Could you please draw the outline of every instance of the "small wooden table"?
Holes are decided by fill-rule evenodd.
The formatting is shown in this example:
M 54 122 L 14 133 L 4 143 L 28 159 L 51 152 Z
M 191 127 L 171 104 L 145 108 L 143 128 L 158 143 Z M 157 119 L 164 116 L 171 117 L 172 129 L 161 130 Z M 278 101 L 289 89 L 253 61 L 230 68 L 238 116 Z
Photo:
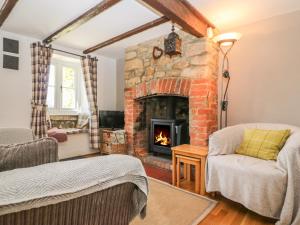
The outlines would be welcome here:
M 189 181 L 191 180 L 190 171 L 190 165 L 195 165 L 195 192 L 204 195 L 205 193 L 205 168 L 206 160 L 208 152 L 208 148 L 206 147 L 193 146 L 188 144 L 183 144 L 185 145 L 180 145 L 172 148 L 172 167 L 173 165 L 172 174 L 172 185 L 179 187 L 180 185 L 180 164 L 183 163 L 184 167 L 184 178 Z

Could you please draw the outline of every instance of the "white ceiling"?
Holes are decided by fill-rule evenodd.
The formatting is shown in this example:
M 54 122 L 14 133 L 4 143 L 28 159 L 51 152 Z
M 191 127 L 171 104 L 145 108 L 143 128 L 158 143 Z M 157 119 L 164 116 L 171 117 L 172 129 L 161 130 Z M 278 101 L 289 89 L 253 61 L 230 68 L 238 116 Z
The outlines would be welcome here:
M 18 2 L 8 18 L 0 29 L 36 38 L 41 40 L 100 2 L 102 0 L 23 0 Z M 129 30 L 160 17 L 152 11 L 142 5 L 135 0 L 123 0 L 111 8 L 92 19 L 80 27 L 55 41 L 56 44 L 75 49 L 82 50 L 104 41 Z M 300 9 L 300 0 L 193 0 L 189 0 L 197 9 L 221 30 L 225 30 L 251 23 L 273 16 L 286 13 Z M 99 50 L 96 53 L 115 58 L 119 58 L 123 56 L 126 47 L 169 33 L 170 29 L 170 23 L 166 23 Z M 1 6 L 5 0 L 0 0 Z

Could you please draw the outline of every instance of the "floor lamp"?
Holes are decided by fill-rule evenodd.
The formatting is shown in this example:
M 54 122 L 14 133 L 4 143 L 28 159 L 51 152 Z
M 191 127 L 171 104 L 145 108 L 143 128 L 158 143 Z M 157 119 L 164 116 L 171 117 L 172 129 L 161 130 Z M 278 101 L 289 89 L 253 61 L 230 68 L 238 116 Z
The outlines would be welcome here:
M 219 124 L 220 129 L 227 126 L 227 119 L 228 99 L 228 90 L 230 81 L 229 64 L 229 60 L 228 55 L 233 46 L 234 46 L 235 42 L 241 38 L 241 34 L 239 33 L 231 32 L 233 33 L 227 33 L 221 34 L 213 38 L 213 41 L 217 43 L 220 50 L 223 56 L 222 63 L 222 78 L 224 78 L 221 82 L 221 98 L 220 121 L 220 126 Z M 226 80 L 226 83 L 225 90 L 223 90 L 224 84 L 224 80 Z M 224 123 L 223 121 L 223 114 L 225 118 L 225 119 Z

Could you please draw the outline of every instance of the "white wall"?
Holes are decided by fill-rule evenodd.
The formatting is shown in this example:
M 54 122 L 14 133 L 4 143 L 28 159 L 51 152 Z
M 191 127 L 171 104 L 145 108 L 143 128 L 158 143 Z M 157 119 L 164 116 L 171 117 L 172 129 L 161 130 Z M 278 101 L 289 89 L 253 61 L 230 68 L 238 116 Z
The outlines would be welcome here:
M 242 38 L 233 48 L 230 54 L 230 64 L 232 80 L 229 95 L 229 124 L 235 124 L 249 122 L 265 122 L 286 123 L 300 126 L 300 106 L 299 102 L 300 96 L 300 11 L 296 12 L 274 17 L 257 23 L 241 27 L 233 30 L 242 33 Z
M 98 58 L 98 106 L 99 110 L 116 110 L 116 61 L 117 60 L 102 56 L 97 56 Z
M 116 109 L 120 111 L 124 111 L 124 90 L 125 86 L 124 71 L 125 59 L 123 58 L 121 58 L 116 60 L 116 81 Z
M 31 99 L 32 95 L 31 91 L 32 85 L 31 62 L 30 44 L 38 40 L 7 32 L 1 30 L 0 35 L 0 127 L 30 127 L 31 115 Z M 107 57 L 97 56 L 99 60 L 98 63 L 98 99 L 99 109 L 104 110 L 116 110 L 116 60 Z M 3 69 L 3 45 L 2 37 L 4 37 L 19 40 L 19 70 L 15 70 Z M 77 51 L 56 46 L 55 47 L 77 53 L 79 52 Z
M 0 36 L 0 104 L 0 127 L 30 127 L 31 101 L 31 90 L 32 86 L 31 83 L 32 79 L 31 72 L 31 62 L 30 43 L 34 41 L 34 40 L 23 36 L 19 36 L 14 34 L 1 31 Z M 3 37 L 19 40 L 19 70 L 12 70 L 3 68 Z

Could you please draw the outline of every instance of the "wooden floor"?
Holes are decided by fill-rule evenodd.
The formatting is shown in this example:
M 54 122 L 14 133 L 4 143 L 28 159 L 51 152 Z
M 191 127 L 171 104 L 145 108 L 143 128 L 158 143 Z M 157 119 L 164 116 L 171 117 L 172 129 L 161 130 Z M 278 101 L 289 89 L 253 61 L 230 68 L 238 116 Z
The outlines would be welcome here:
M 252 212 L 241 205 L 233 202 L 224 198 L 225 197 L 218 197 L 216 200 L 220 201 L 214 210 L 198 225 L 274 225 L 276 221 L 266 218 L 265 218 Z
M 218 201 L 217 205 L 214 209 L 199 225 L 274 225 L 275 221 L 261 216 L 254 213 L 239 204 L 229 200 L 219 195 L 213 198 Z M 171 172 L 167 170 L 162 169 L 148 165 L 144 165 L 147 175 L 151 177 L 165 181 L 171 183 Z M 193 191 L 193 187 L 194 187 L 193 183 L 181 182 L 181 187 L 189 191 Z M 211 198 L 213 197 L 207 196 Z

